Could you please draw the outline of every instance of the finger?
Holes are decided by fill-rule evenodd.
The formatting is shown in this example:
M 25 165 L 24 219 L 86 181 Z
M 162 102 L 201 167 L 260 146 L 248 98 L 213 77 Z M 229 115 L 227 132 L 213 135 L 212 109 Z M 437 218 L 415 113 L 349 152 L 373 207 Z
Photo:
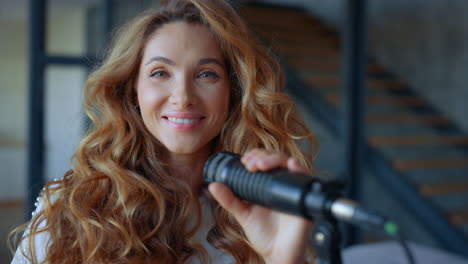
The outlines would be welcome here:
M 245 165 L 246 169 L 250 171 L 255 172 L 259 170 L 258 166 L 258 162 L 266 156 L 270 154 L 270 153 L 265 150 L 261 149 L 255 149 L 248 153 L 248 154 L 244 162 L 242 163 Z
M 275 154 L 270 154 L 258 159 L 256 165 L 259 170 L 265 171 L 277 168 L 287 168 L 288 159 L 285 155 L 274 153 Z
M 306 174 L 310 172 L 300 164 L 298 160 L 292 157 L 290 157 L 287 161 L 287 166 L 288 170 L 292 171 L 293 172 Z
M 258 169 L 256 165 L 258 159 L 263 156 L 267 155 L 267 154 L 266 150 L 257 148 L 251 150 L 242 156 L 241 160 L 242 164 L 246 167 L 247 170 L 252 171 L 257 171 Z
M 257 148 L 253 149 L 247 152 L 243 155 L 242 154 L 241 161 L 244 165 L 254 156 L 256 155 L 254 154 L 261 150 Z
M 284 154 L 265 150 L 263 149 L 255 149 L 245 155 L 246 156 L 242 161 L 245 166 L 247 170 L 254 172 L 259 171 L 265 171 L 280 167 L 287 168 L 287 158 Z
M 242 201 L 234 195 L 234 194 L 226 185 L 219 183 L 214 182 L 209 184 L 208 189 L 209 191 L 222 207 L 229 212 L 241 223 L 248 215 L 252 206 Z

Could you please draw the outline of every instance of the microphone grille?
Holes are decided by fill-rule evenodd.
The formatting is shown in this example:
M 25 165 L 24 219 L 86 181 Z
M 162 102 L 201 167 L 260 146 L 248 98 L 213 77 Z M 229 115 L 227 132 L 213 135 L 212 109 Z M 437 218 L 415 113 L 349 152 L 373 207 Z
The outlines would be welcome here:
M 210 157 L 206 162 L 203 169 L 204 173 L 204 178 L 205 182 L 209 183 L 212 182 L 219 182 L 223 180 L 221 179 L 217 178 L 221 176 L 221 171 L 225 166 L 227 163 L 233 159 L 240 159 L 239 155 L 234 154 L 229 152 L 218 152 Z

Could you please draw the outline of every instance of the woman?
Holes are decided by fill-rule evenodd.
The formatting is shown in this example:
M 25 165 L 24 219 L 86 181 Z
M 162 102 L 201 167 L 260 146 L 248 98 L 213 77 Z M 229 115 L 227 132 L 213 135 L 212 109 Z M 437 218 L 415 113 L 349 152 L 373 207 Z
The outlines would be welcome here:
M 225 263 L 304 263 L 310 222 L 298 217 L 286 215 L 241 201 L 224 185 L 217 183 L 210 184 L 208 193 L 203 185 L 202 167 L 209 156 L 218 151 L 228 151 L 241 154 L 243 164 L 251 171 L 262 171 L 282 167 L 298 172 L 311 172 L 310 158 L 301 153 L 298 140 L 305 139 L 314 142 L 312 135 L 293 113 L 291 100 L 283 93 L 283 76 L 277 62 L 264 51 L 238 15 L 226 2 L 219 0 L 169 0 L 158 10 L 148 11 L 127 24 L 117 34 L 106 60 L 89 78 L 86 84 L 86 112 L 95 125 L 80 144 L 74 158 L 74 165 L 61 180 L 50 182 L 43 191 L 38 206 L 17 251 L 13 263 L 107 263 Z

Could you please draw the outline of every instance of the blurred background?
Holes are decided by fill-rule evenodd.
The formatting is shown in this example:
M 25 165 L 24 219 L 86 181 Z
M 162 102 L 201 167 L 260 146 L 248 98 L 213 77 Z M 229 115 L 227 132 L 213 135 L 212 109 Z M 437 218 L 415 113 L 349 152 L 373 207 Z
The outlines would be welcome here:
M 461 0 L 440 1 L 436 0 L 351 1 L 343 0 L 266 0 L 262 1 L 234 1 L 237 7 L 263 41 L 278 57 L 287 72 L 287 89 L 298 105 L 309 127 L 317 134 L 320 146 L 316 167 L 329 173 L 323 177 L 342 179 L 349 184 L 349 196 L 393 218 L 400 224 L 402 232 L 411 241 L 468 257 L 468 121 L 466 117 L 468 92 L 468 2 Z M 8 263 L 11 257 L 6 248 L 6 237 L 12 228 L 24 222 L 32 206 L 31 200 L 48 180 L 61 177 L 70 167 L 70 159 L 82 135 L 87 122 L 82 109 L 82 88 L 88 74 L 103 55 L 111 31 L 143 10 L 157 5 L 159 1 L 89 0 L 18 0 L 14 1 L 0 0 L 0 150 L 0 263 Z M 346 246 L 388 239 L 375 233 L 349 231 L 345 237 Z

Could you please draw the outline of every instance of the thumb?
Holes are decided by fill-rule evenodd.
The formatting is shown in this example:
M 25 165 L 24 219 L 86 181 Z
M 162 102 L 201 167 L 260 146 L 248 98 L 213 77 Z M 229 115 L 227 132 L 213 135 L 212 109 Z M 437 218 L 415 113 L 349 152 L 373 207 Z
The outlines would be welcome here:
M 209 184 L 208 189 L 209 191 L 222 207 L 234 216 L 239 223 L 243 223 L 250 213 L 251 209 L 251 205 L 247 203 L 242 201 L 234 195 L 234 194 L 226 185 L 219 183 L 215 182 Z

